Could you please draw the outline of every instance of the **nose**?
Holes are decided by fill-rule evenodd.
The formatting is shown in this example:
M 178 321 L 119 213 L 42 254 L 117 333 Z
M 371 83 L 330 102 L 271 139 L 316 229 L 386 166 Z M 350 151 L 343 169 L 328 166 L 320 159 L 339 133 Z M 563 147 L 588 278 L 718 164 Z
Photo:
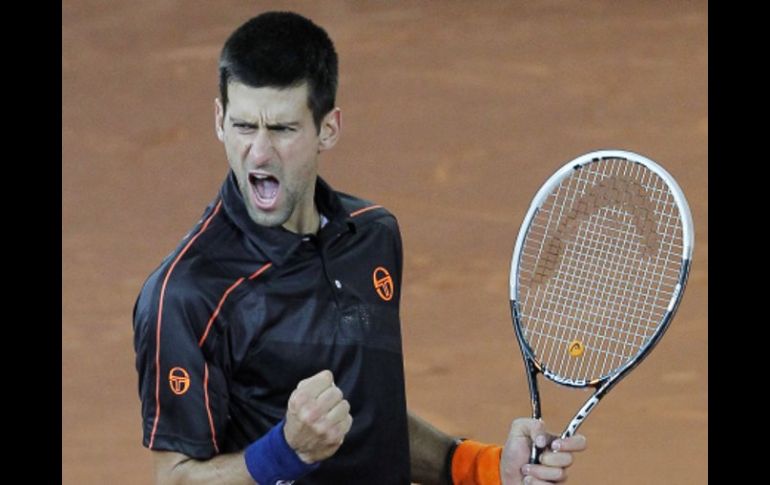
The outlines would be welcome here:
M 268 130 L 260 127 L 252 138 L 248 148 L 249 159 L 253 161 L 256 167 L 262 166 L 263 165 L 270 161 L 274 152 L 274 147 Z

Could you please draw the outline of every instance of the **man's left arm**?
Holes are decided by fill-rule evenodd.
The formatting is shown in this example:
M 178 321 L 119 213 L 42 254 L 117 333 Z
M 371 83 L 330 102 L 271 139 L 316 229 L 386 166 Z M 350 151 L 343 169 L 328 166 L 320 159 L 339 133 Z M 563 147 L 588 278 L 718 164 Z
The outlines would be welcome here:
M 409 412 L 408 417 L 409 441 L 410 448 L 411 478 L 413 482 L 429 485 L 429 484 L 444 485 L 448 483 L 444 475 L 445 460 L 450 447 L 454 441 L 453 438 L 437 429 L 428 422 Z
M 565 469 L 573 463 L 572 453 L 582 451 L 587 447 L 585 437 L 579 434 L 562 440 L 545 432 L 544 422 L 530 418 L 519 418 L 513 421 L 505 447 L 485 444 L 469 440 L 457 447 L 452 462 L 447 463 L 447 454 L 455 442 L 454 438 L 440 431 L 421 418 L 409 412 L 408 419 L 412 482 L 430 485 L 512 485 L 560 483 L 566 481 Z M 530 447 L 533 440 L 541 447 L 549 447 L 540 455 L 540 465 L 527 465 Z

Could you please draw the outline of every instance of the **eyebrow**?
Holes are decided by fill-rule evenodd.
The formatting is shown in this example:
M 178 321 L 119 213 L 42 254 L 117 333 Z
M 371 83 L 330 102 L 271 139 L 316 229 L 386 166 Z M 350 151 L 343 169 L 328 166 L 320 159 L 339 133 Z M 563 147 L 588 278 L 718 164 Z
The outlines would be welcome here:
M 302 124 L 298 121 L 290 121 L 288 122 L 268 122 L 265 127 L 270 128 L 283 127 L 296 128 Z M 257 123 L 252 122 L 241 119 L 240 118 L 230 117 L 230 121 L 234 124 L 242 124 L 251 127 L 257 127 Z

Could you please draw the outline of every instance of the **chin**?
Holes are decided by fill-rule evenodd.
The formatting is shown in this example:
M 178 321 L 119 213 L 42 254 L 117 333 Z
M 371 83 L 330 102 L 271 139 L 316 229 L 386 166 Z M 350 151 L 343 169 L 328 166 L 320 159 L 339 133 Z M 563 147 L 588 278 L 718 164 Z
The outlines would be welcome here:
M 262 211 L 249 206 L 248 211 L 251 218 L 257 225 L 268 227 L 273 227 L 282 226 L 289 218 L 288 216 L 284 215 L 282 211 L 278 210 L 268 213 Z

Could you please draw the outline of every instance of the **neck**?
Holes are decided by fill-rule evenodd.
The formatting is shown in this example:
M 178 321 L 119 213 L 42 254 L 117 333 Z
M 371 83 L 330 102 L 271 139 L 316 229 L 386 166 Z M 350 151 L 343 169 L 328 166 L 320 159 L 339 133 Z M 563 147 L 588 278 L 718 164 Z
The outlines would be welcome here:
M 315 184 L 312 189 L 305 193 L 303 200 L 296 207 L 289 219 L 282 226 L 287 230 L 299 234 L 316 234 L 320 228 L 320 214 L 315 202 Z
M 312 210 L 299 213 L 295 212 L 292 218 L 282 226 L 287 230 L 299 234 L 316 234 L 320 228 L 320 214 L 314 204 Z

